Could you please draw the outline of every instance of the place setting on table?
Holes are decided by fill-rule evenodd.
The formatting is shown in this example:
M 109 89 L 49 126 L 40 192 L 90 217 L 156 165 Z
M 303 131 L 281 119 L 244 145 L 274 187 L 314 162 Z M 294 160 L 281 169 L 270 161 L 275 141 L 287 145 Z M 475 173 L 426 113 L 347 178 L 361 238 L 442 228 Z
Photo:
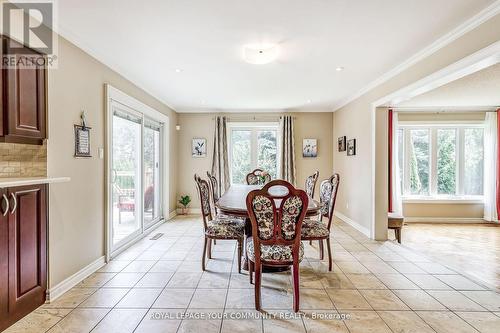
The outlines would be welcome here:
M 304 246 L 302 241 L 319 241 L 319 257 L 323 261 L 325 242 L 328 256 L 328 270 L 332 271 L 332 254 L 330 240 L 330 230 L 340 177 L 337 173 L 321 182 L 319 191 L 320 195 L 319 201 L 313 198 L 319 175 L 318 171 L 307 177 L 303 189 L 294 186 L 290 183 L 281 179 L 272 180 L 269 173 L 261 169 L 255 169 L 246 176 L 246 184 L 232 184 L 224 193 L 220 194 L 219 182 L 215 176 L 207 172 L 208 180 L 204 180 L 195 173 L 194 177 L 201 203 L 201 211 L 204 228 L 204 241 L 202 263 L 202 269 L 205 270 L 206 261 L 212 259 L 212 248 L 218 240 L 233 240 L 237 241 L 238 263 L 238 274 L 243 270 L 249 271 L 249 281 L 255 285 L 255 309 L 261 310 L 260 291 L 262 272 L 268 273 L 292 270 L 294 293 L 293 311 L 299 311 L 299 267 L 304 255 Z

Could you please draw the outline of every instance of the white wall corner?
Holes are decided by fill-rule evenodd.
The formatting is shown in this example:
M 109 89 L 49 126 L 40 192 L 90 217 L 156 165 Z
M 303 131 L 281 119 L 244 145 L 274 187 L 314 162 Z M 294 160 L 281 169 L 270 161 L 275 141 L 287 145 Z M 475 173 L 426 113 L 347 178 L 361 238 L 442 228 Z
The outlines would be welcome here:
M 348 224 L 357 230 L 365 235 L 370 238 L 372 238 L 371 234 L 370 229 L 362 225 L 348 217 L 343 214 L 339 212 L 335 211 L 334 214 L 335 216 L 344 222 Z
M 48 303 L 52 302 L 69 290 L 75 286 L 89 276 L 98 270 L 106 264 L 104 255 L 82 269 L 59 283 L 53 287 L 47 290 L 47 301 Z

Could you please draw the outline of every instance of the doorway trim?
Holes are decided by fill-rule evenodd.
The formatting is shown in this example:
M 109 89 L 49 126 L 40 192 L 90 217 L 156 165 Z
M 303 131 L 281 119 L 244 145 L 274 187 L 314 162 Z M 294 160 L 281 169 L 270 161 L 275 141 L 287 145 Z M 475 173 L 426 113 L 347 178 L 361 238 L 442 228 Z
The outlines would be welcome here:
M 170 129 L 170 117 L 158 111 L 125 93 L 109 84 L 105 84 L 106 127 L 105 164 L 105 199 L 106 203 L 105 218 L 105 257 L 107 263 L 111 258 L 112 243 L 111 234 L 111 210 L 112 201 L 111 197 L 112 193 L 111 182 L 112 172 L 111 168 L 112 164 L 112 131 L 111 127 L 112 123 L 112 102 L 119 103 L 141 114 L 145 117 L 156 120 L 163 124 L 163 128 L 161 138 L 162 160 L 161 177 L 162 184 L 161 201 L 163 218 L 156 224 L 148 227 L 147 231 L 151 231 L 169 218 L 169 171 L 170 166 L 169 163 L 170 157 L 169 153 Z M 129 243 L 115 251 L 112 255 L 116 255 L 147 235 L 148 232 L 143 232 Z
M 384 115 L 389 107 L 397 109 L 393 105 L 435 89 L 469 75 L 491 66 L 500 63 L 500 40 L 463 58 L 425 77 L 374 101 L 371 105 L 372 158 L 371 159 L 372 166 L 371 197 L 371 230 L 370 235 L 372 239 L 381 240 L 387 240 L 387 203 L 388 193 L 387 180 L 388 169 L 387 154 L 388 147 L 387 136 L 387 122 Z

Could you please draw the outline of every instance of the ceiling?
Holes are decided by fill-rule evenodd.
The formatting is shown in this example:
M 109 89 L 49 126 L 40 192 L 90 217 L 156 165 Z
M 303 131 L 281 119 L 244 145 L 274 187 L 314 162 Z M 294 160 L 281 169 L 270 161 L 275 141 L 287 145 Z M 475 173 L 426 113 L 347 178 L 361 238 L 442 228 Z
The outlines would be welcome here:
M 420 108 L 441 107 L 448 108 L 459 107 L 457 108 L 468 107 L 487 107 L 500 106 L 500 64 L 496 64 L 435 89 L 404 102 L 398 104 L 397 107 Z
M 261 112 L 282 110 L 321 111 L 332 111 L 332 107 L 401 63 L 493 2 L 492 0 L 360 0 L 256 0 L 252 1 L 234 0 L 151 0 L 145 1 L 113 0 L 59 0 L 58 21 L 60 34 L 179 112 L 248 111 Z M 272 43 L 279 45 L 280 55 L 274 63 L 263 65 L 251 65 L 242 60 L 243 44 Z M 334 70 L 340 66 L 345 67 L 343 71 Z

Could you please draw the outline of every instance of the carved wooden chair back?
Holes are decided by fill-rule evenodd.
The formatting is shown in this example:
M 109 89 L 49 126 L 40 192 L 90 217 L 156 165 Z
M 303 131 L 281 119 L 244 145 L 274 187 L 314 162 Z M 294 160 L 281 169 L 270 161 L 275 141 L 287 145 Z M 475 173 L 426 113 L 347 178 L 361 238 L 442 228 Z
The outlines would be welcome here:
M 210 185 L 212 196 L 214 203 L 218 201 L 220 197 L 219 192 L 218 182 L 217 178 L 207 171 L 207 175 L 210 182 Z
M 195 173 L 194 177 L 197 187 L 198 192 L 200 199 L 200 204 L 204 227 L 205 231 L 207 228 L 207 222 L 212 220 L 212 215 L 210 199 L 210 188 L 208 182 L 200 177 Z
M 316 171 L 315 173 L 307 177 L 305 183 L 305 190 L 309 197 L 314 198 L 314 195 L 315 189 L 319 175 L 319 171 Z
M 334 209 L 339 185 L 340 181 L 340 177 L 337 172 L 328 179 L 321 182 L 320 187 L 320 198 L 321 210 L 320 208 L 321 218 L 326 217 L 328 220 L 328 229 L 330 230 L 332 220 L 333 220 Z
M 308 203 L 308 197 L 304 190 L 294 188 L 291 184 L 283 180 L 275 180 L 266 184 L 262 189 L 251 191 L 247 196 L 246 203 L 252 227 L 252 235 L 254 244 L 255 258 L 256 262 L 260 262 L 261 255 L 260 250 L 260 245 L 287 245 L 292 247 L 293 258 L 298 258 L 301 239 L 301 227 L 307 211 Z
M 258 168 L 246 175 L 246 180 L 248 185 L 264 185 L 270 182 L 271 180 L 271 175 L 263 170 Z

